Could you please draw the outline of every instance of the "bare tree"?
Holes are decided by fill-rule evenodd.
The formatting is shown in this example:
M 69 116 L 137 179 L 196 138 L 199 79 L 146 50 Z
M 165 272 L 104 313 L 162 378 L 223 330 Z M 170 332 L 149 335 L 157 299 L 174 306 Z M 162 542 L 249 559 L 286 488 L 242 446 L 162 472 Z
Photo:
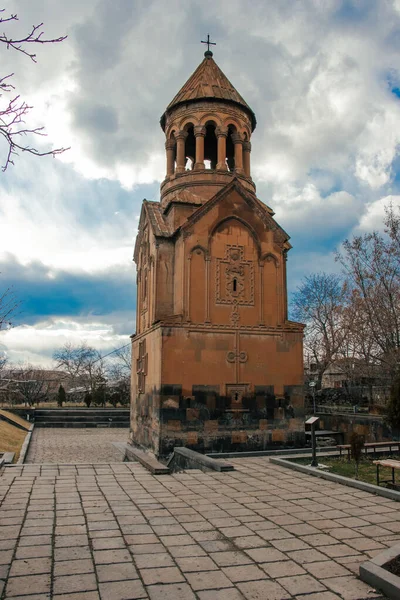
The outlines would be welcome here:
M 345 286 L 340 277 L 333 274 L 317 273 L 306 277 L 293 295 L 292 302 L 292 310 L 295 319 L 306 323 L 305 338 L 305 353 L 316 366 L 316 371 L 320 385 L 323 372 L 333 359 L 337 357 L 342 348 L 346 333 L 343 317 Z
M 12 317 L 15 316 L 19 303 L 17 300 L 13 291 L 11 288 L 7 288 L 0 296 L 0 330 L 9 328 L 12 324 Z
M 107 365 L 107 371 L 110 377 L 115 380 L 128 378 L 130 380 L 131 372 L 131 346 L 129 345 L 116 350 L 110 355 Z
M 107 371 L 110 381 L 109 401 L 115 406 L 118 404 L 125 405 L 129 404 L 130 398 L 131 361 L 131 346 L 129 345 L 116 350 L 109 356 L 107 364 Z
M 357 345 L 359 354 L 372 364 L 380 364 L 393 378 L 398 369 L 400 353 L 400 246 L 398 233 L 400 229 L 400 215 L 395 213 L 392 207 L 388 207 L 385 221 L 386 229 L 385 234 L 374 232 L 344 241 L 342 253 L 337 255 L 346 276 L 353 306 L 353 314 L 357 316 L 357 325 L 353 326 L 353 332 L 358 341 Z
M 51 381 L 49 379 L 48 372 L 40 367 L 25 365 L 13 370 L 12 374 L 16 389 L 22 397 L 24 402 L 31 406 L 32 406 L 48 398 L 49 390 Z
M 104 361 L 101 355 L 95 348 L 88 346 L 86 342 L 76 345 L 67 342 L 64 346 L 53 353 L 53 359 L 56 364 L 56 368 L 65 371 L 73 380 L 75 385 L 79 385 L 92 392 L 101 384 L 105 382 L 105 366 Z
M 27 136 L 34 135 L 45 136 L 44 127 L 37 127 L 31 128 L 26 124 L 25 120 L 31 108 L 15 91 L 15 87 L 11 82 L 14 72 L 0 76 L 0 97 L 4 98 L 4 94 L 12 94 L 0 108 L 0 134 L 6 142 L 8 148 L 5 162 L 2 168 L 4 172 L 10 164 L 14 164 L 13 157 L 17 155 L 19 151 L 26 152 L 37 156 L 54 155 L 64 152 L 67 148 L 54 148 L 48 151 L 40 151 L 29 143 L 24 141 Z M 0 43 L 4 44 L 7 50 L 12 50 L 23 54 L 32 61 L 36 63 L 36 54 L 31 51 L 32 45 L 51 44 L 62 42 L 67 36 L 49 39 L 44 38 L 43 23 L 34 26 L 24 35 L 16 37 L 9 33 L 3 33 L 0 37 Z M 19 19 L 15 13 L 4 17 L 5 9 L 0 9 L 0 25 L 9 26 Z

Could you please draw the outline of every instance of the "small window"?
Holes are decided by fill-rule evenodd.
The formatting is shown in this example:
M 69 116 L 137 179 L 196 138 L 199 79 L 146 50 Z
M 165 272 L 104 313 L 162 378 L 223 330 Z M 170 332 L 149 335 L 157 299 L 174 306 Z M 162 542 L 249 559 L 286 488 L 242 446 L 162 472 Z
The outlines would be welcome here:
M 235 277 L 233 280 L 233 292 L 237 292 L 237 280 Z

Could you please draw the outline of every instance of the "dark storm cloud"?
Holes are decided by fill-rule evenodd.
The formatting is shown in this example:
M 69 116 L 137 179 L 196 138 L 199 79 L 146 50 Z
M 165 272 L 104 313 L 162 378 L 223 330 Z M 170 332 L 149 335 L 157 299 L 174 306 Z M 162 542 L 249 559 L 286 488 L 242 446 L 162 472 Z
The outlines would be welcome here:
M 82 273 L 76 274 L 60 270 L 50 269 L 42 263 L 37 261 L 25 266 L 20 264 L 13 256 L 9 256 L 7 261 L 0 261 L 0 289 L 11 287 L 17 299 L 20 303 L 14 325 L 33 324 L 51 317 L 103 317 L 115 312 L 129 311 L 133 316 L 135 308 L 136 287 L 134 283 L 134 268 L 114 268 L 98 273 Z

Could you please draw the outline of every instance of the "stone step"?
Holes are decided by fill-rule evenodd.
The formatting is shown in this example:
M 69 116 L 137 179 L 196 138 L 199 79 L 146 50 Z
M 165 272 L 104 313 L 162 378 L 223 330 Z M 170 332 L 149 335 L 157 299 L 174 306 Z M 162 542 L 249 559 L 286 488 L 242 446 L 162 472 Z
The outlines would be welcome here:
M 98 408 L 88 409 L 76 408 L 78 409 L 36 409 L 33 416 L 35 427 L 49 427 L 82 428 L 89 427 L 93 428 L 98 427 L 129 427 L 130 421 L 130 413 L 129 409 Z
M 129 414 L 123 415 L 113 415 L 115 414 L 103 415 L 105 414 L 99 415 L 94 414 L 92 415 L 62 415 L 53 414 L 49 415 L 35 415 L 35 423 L 43 421 L 77 421 L 75 420 L 84 421 L 95 421 L 111 419 L 116 421 L 120 421 L 129 420 Z
M 42 428 L 109 428 L 129 428 L 130 423 L 129 420 L 123 421 L 112 421 L 111 423 L 108 421 L 100 421 L 96 422 L 92 421 L 67 421 L 63 420 L 61 421 L 47 421 L 35 422 L 35 427 Z

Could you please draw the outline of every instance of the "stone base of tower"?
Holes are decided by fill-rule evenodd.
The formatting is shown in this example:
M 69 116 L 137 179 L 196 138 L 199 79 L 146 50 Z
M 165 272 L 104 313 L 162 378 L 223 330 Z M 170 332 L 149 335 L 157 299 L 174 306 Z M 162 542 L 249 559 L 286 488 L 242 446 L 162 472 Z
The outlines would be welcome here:
M 218 331 L 210 327 L 192 329 L 188 326 L 157 326 L 145 335 L 133 339 L 132 356 L 137 371 L 132 378 L 131 427 L 130 443 L 149 450 L 157 456 L 168 456 L 175 446 L 185 446 L 203 453 L 260 450 L 304 445 L 304 405 L 302 379 L 302 334 L 289 328 L 269 331 L 239 330 Z

